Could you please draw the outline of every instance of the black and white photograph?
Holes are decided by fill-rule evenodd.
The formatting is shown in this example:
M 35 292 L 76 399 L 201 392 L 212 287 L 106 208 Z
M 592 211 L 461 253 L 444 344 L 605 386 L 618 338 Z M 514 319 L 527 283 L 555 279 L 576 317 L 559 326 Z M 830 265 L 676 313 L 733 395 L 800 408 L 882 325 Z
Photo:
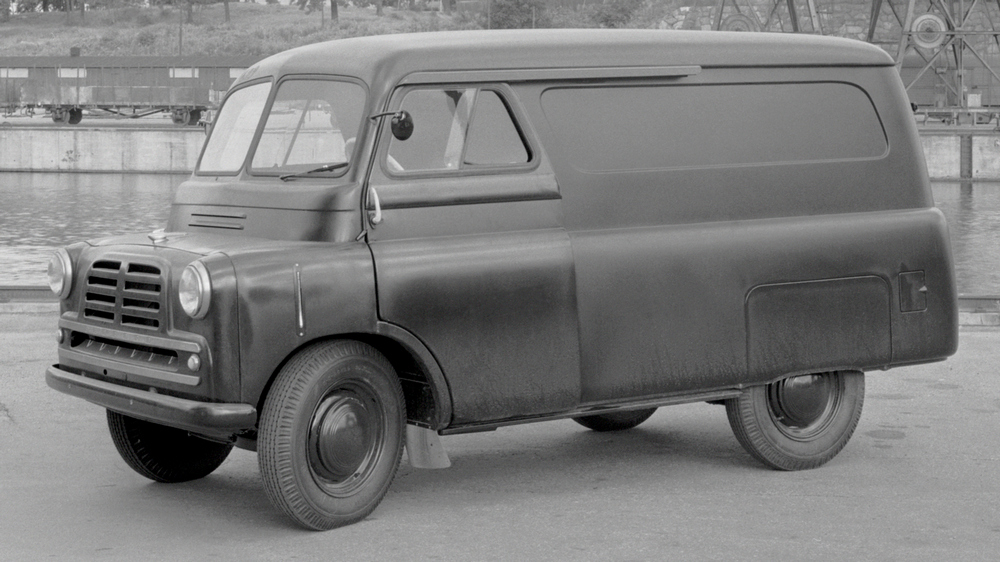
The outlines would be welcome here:
M 992 561 L 1000 544 L 1000 2 L 968 0 L 0 0 L 0 561 L 358 560 L 499 561 Z

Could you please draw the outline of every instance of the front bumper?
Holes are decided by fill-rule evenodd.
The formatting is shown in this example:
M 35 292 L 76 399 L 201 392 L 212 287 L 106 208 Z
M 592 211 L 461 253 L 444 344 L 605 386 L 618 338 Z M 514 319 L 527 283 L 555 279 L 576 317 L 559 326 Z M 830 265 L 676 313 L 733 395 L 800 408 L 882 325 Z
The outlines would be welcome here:
M 53 365 L 46 370 L 46 383 L 54 389 L 81 398 L 114 411 L 137 418 L 211 437 L 228 438 L 242 431 L 255 429 L 258 411 L 252 405 L 239 403 L 213 403 L 179 398 L 97 380 L 72 373 Z

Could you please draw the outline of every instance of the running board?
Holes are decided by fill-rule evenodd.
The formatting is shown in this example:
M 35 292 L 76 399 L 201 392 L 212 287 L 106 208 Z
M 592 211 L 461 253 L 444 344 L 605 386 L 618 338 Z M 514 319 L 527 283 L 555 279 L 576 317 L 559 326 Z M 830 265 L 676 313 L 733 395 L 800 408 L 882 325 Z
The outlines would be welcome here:
M 699 393 L 665 396 L 647 399 L 641 401 L 605 403 L 586 405 L 570 411 L 536 416 L 527 416 L 483 423 L 476 423 L 447 428 L 437 431 L 441 435 L 452 435 L 496 430 L 500 427 L 542 421 L 547 421 L 610 413 L 616 412 L 690 403 L 720 401 L 739 397 L 744 392 L 739 389 L 726 389 Z

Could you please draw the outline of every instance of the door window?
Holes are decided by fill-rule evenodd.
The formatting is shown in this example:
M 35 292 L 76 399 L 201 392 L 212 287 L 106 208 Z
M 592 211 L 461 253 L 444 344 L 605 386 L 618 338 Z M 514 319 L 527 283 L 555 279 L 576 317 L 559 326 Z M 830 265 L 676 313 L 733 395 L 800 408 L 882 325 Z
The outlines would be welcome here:
M 407 111 L 413 118 L 413 134 L 406 141 L 391 137 L 385 166 L 391 173 L 432 172 L 517 166 L 527 164 L 531 159 L 531 151 L 508 105 L 496 89 L 472 88 L 433 89 L 425 88 L 411 90 L 404 97 L 399 109 Z

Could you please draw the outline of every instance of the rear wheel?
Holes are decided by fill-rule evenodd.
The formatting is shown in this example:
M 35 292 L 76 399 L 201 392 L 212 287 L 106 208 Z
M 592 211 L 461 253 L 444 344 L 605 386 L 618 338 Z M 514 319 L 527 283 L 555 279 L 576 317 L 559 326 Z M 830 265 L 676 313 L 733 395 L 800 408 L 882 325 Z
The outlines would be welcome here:
M 66 116 L 65 120 L 68 124 L 75 125 L 79 124 L 82 120 L 83 116 L 83 111 L 79 108 L 71 108 L 66 112 Z
M 189 112 L 185 109 L 175 109 L 171 111 L 171 119 L 173 124 L 178 125 L 186 125 L 189 118 Z
M 387 492 L 401 459 L 406 416 L 402 390 L 391 364 L 374 347 L 355 341 L 336 341 L 317 344 L 300 352 L 280 372 L 264 404 L 261 416 L 258 443 L 259 462 L 265 489 L 272 503 L 305 528 L 325 530 L 359 521 L 371 513 Z
M 573 419 L 579 424 L 592 430 L 601 432 L 625 430 L 633 428 L 645 421 L 654 414 L 657 408 L 653 408 L 641 409 L 578 417 Z
M 840 452 L 850 439 L 860 419 L 864 396 L 864 373 L 856 371 L 841 371 L 792 377 L 773 383 L 750 388 L 737 398 L 728 400 L 726 404 L 729 421 L 735 435 L 743 447 L 753 456 L 768 466 L 782 470 L 798 470 L 814 468 L 826 463 Z
M 145 477 L 158 482 L 173 483 L 198 479 L 208 475 L 221 465 L 233 448 L 233 444 L 211 441 L 191 434 L 186 431 L 134 418 L 108 410 L 107 417 L 112 440 L 121 456 L 130 467 Z

